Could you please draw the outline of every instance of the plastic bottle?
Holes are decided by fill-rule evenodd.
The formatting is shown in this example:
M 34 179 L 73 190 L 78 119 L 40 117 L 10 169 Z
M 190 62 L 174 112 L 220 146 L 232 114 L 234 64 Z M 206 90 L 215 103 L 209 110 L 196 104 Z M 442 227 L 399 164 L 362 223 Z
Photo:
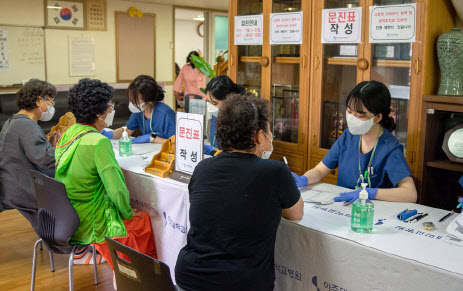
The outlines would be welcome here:
M 359 197 L 352 205 L 352 209 L 351 228 L 354 231 L 358 233 L 371 233 L 373 228 L 374 216 L 374 205 L 368 198 L 368 192 L 366 191 L 367 183 L 362 183 L 363 190 L 360 192 Z
M 121 138 L 119 140 L 119 155 L 122 157 L 127 157 L 132 155 L 132 140 L 128 137 L 127 128 L 128 127 L 123 127 L 124 131 Z

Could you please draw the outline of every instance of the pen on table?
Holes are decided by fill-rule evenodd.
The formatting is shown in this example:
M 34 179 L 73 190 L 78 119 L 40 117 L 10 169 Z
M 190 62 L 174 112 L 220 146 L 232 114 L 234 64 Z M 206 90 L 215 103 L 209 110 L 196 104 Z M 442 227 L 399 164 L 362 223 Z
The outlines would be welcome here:
M 289 168 L 288 162 L 285 156 L 283 158 L 285 165 Z
M 453 211 L 449 213 L 442 217 L 438 222 L 443 222 L 444 221 L 454 213 Z
M 417 222 L 428 215 L 428 213 L 424 213 L 426 214 L 423 214 L 419 216 L 418 216 L 409 222 Z
M 365 171 L 364 178 L 367 179 L 368 177 L 368 171 Z

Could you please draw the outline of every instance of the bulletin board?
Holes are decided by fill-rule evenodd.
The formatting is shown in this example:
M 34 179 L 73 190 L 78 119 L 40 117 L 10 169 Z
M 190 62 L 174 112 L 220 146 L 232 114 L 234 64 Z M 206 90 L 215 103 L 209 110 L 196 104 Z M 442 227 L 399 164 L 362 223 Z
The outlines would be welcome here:
M 132 18 L 128 13 L 122 12 L 116 12 L 115 18 L 116 24 L 116 59 L 117 83 L 130 82 L 137 76 L 141 74 L 149 75 L 155 78 L 156 66 L 156 38 L 155 15 L 144 13 L 140 18 L 135 14 Z
M 45 66 L 44 37 L 44 29 L 40 27 L 10 26 L 0 26 L 0 50 L 0 57 L 2 61 L 0 68 L 0 86 L 11 86 L 15 84 L 19 84 L 32 78 L 46 80 Z

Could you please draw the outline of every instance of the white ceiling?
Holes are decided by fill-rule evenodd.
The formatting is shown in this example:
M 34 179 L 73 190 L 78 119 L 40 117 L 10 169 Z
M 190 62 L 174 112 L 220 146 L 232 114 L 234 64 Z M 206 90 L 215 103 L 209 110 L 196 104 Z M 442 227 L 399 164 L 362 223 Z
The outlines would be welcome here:
M 216 9 L 228 11 L 228 0 L 127 0 L 125 1 L 136 2 L 145 2 L 163 4 L 173 5 L 180 6 L 188 6 L 195 7 L 212 9 Z
M 178 20 L 188 20 L 192 21 L 193 19 L 194 18 L 200 16 L 204 16 L 204 12 L 199 10 L 195 10 L 179 9 L 175 9 L 175 19 Z

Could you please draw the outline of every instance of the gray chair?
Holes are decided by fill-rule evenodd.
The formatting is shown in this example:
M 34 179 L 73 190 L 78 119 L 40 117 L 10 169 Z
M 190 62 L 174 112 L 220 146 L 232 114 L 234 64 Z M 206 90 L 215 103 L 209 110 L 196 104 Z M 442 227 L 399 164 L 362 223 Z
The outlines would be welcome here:
M 130 291 L 134 290 L 143 291 L 176 291 L 177 289 L 172 281 L 169 268 L 166 264 L 122 244 L 108 237 L 105 237 L 111 255 L 118 291 Z M 124 254 L 130 258 L 130 262 L 119 257 L 118 253 Z
M 70 245 L 69 241 L 72 236 L 78 227 L 80 223 L 78 215 L 68 198 L 64 184 L 37 171 L 31 170 L 30 174 L 32 178 L 36 192 L 37 207 L 38 207 L 39 238 L 34 246 L 31 283 L 31 291 L 34 290 L 35 284 L 37 253 L 37 246 L 43 242 L 50 252 L 50 260 L 52 267 L 52 272 L 54 271 L 53 258 L 52 253 L 70 254 L 69 259 L 69 290 L 73 291 L 73 261 L 75 252 L 79 245 Z M 96 259 L 96 255 L 93 255 L 95 285 L 98 285 L 98 279 Z M 93 254 L 96 254 L 96 248 L 92 245 Z

